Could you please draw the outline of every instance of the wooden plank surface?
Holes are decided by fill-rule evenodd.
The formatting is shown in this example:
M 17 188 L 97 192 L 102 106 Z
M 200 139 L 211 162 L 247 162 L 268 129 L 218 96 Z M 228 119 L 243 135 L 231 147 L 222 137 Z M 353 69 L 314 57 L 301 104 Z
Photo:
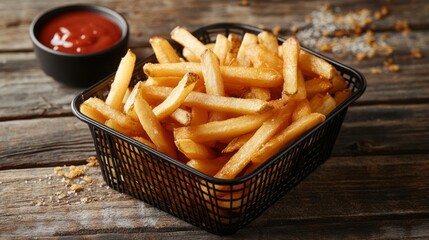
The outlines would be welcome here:
M 392 236 L 396 231 L 404 237 L 416 237 L 420 234 L 428 234 L 428 227 L 427 217 L 429 213 L 429 189 L 427 188 L 428 154 L 420 155 L 361 157 L 352 158 L 334 157 L 329 160 L 299 185 L 276 203 L 252 223 L 240 231 L 233 237 L 250 237 L 259 232 L 257 239 L 263 239 L 267 236 L 288 236 L 293 237 L 298 233 L 308 237 L 325 236 L 366 238 L 374 235 L 382 237 Z M 142 231 L 150 233 L 161 232 L 159 236 L 182 237 L 189 232 L 195 232 L 196 237 L 202 235 L 208 239 L 217 239 L 212 235 L 208 235 L 189 224 L 140 201 L 131 198 L 106 187 L 97 168 L 89 166 L 86 175 L 93 178 L 92 184 L 84 184 L 84 190 L 75 194 L 71 193 L 58 201 L 58 192 L 66 193 L 67 189 L 61 177 L 54 175 L 54 167 L 33 169 L 5 170 L 0 176 L 0 200 L 7 208 L 0 208 L 0 232 L 8 233 L 5 237 L 21 236 L 74 235 L 82 235 L 100 233 L 138 233 Z M 395 228 L 396 223 L 407 218 L 412 218 L 405 223 L 415 226 L 413 231 L 408 231 L 403 226 Z M 308 228 L 314 229 L 313 233 L 308 233 Z M 339 235 L 334 231 L 338 227 Z M 21 193 L 17 199 L 17 193 Z
M 220 239 L 220 237 L 210 234 L 149 205 L 105 187 L 99 168 L 89 167 L 85 175 L 92 178 L 92 184 L 85 183 L 81 177 L 72 181 L 84 185 L 84 190 L 77 193 L 70 192 L 66 180 L 54 174 L 54 166 L 85 164 L 88 157 L 94 155 L 93 143 L 87 126 L 72 116 L 70 102 L 82 89 L 71 88 L 55 82 L 38 68 L 28 33 L 29 24 L 41 12 L 52 7 L 73 3 L 94 3 L 115 9 L 125 16 L 130 26 L 130 45 L 140 60 L 151 53 L 148 43 L 149 37 L 156 35 L 166 37 L 177 24 L 192 30 L 205 24 L 221 22 L 241 22 L 270 29 L 276 26 L 280 27 L 282 35 L 289 36 L 291 25 L 304 22 L 305 17 L 325 6 L 327 1 L 309 0 L 296 2 L 275 0 L 261 1 L 230 1 L 188 0 L 186 4 L 172 0 L 125 1 L 121 0 L 48 1 L 6 0 L 0 2 L 0 99 L 0 231 L 0 239 L 44 238 L 89 239 Z M 228 239 L 413 239 L 429 239 L 429 157 L 427 149 L 429 140 L 429 57 L 429 20 L 427 16 L 429 5 L 426 0 L 376 0 L 351 1 L 331 0 L 332 11 L 340 10 L 344 13 L 365 7 L 373 12 L 385 5 L 389 8 L 389 15 L 371 25 L 376 37 L 388 34 L 386 40 L 396 51 L 390 56 L 380 55 L 358 62 L 354 56 L 327 55 L 340 62 L 357 69 L 367 77 L 368 86 L 364 95 L 350 107 L 330 159 L 296 187 L 263 213 L 260 217 Z M 407 20 L 411 29 L 408 37 L 394 28 L 397 20 Z M 383 65 L 390 57 L 400 66 L 400 73 L 387 72 Z M 422 59 L 411 59 L 410 52 L 415 47 L 423 53 Z M 382 67 L 383 74 L 372 74 L 372 67 Z

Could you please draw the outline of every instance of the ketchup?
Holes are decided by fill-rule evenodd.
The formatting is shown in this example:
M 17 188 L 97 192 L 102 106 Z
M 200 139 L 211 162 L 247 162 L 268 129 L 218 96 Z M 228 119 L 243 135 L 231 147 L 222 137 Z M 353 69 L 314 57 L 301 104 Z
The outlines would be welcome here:
M 77 11 L 65 13 L 50 20 L 42 27 L 38 35 L 39 41 L 46 46 L 60 52 L 76 54 L 86 54 L 101 51 L 110 47 L 119 41 L 122 35 L 120 28 L 110 19 L 94 12 L 86 11 Z

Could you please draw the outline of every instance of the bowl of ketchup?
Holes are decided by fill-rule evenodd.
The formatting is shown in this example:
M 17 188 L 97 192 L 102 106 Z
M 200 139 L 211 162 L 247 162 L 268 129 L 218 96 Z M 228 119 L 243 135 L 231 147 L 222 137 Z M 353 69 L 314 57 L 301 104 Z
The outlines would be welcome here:
M 129 29 L 128 24 L 124 17 L 115 11 L 105 7 L 94 5 L 79 4 L 63 6 L 51 9 L 43 13 L 33 21 L 30 27 L 30 37 L 32 41 L 37 60 L 42 70 L 54 79 L 67 85 L 75 87 L 88 87 L 101 80 L 113 73 L 117 68 L 121 59 L 126 53 L 128 46 Z

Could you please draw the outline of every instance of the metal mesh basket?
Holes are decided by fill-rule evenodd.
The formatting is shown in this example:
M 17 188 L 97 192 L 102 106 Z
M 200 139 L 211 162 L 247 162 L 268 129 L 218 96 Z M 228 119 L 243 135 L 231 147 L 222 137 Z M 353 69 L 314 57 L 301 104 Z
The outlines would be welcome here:
M 333 64 L 338 72 L 348 81 L 352 96 L 328 115 L 325 121 L 275 155 L 250 175 L 230 180 L 217 179 L 206 175 L 139 142 L 115 131 L 85 116 L 79 110 L 79 106 L 87 99 L 94 96 L 105 100 L 114 76 L 110 76 L 78 95 L 72 102 L 72 110 L 79 119 L 88 124 L 94 141 L 97 156 L 104 179 L 110 187 L 120 192 L 128 194 L 205 230 L 214 234 L 223 235 L 232 234 L 255 219 L 326 160 L 330 155 L 349 105 L 357 99 L 364 92 L 366 85 L 364 77 L 357 71 L 303 47 L 302 49 L 320 57 Z M 224 23 L 202 27 L 192 33 L 204 43 L 214 42 L 218 33 L 227 35 L 233 33 L 242 36 L 247 32 L 258 33 L 263 30 L 248 25 Z M 131 85 L 146 79 L 141 67 L 147 62 L 156 62 L 156 58 L 151 56 L 136 65 Z M 173 46 L 180 51 L 178 44 Z M 281 42 L 285 39 L 277 38 Z

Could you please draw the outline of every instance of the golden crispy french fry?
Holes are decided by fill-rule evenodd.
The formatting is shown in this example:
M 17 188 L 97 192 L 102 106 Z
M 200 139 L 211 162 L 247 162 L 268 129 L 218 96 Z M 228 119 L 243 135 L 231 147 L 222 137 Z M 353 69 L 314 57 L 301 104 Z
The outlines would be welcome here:
M 257 87 L 280 87 L 283 82 L 281 74 L 275 70 L 270 68 L 254 68 L 231 66 L 220 66 L 221 75 L 225 83 L 240 84 Z M 148 63 L 143 66 L 145 74 L 151 77 L 181 77 L 188 72 L 193 72 L 199 74 L 201 78 L 202 76 L 201 64 L 188 62 L 184 62 L 180 63 L 172 63 L 164 64 Z
M 127 129 L 134 132 L 133 136 L 140 136 L 145 134 L 145 132 L 139 123 L 135 121 L 130 117 L 115 109 L 114 109 L 108 105 L 103 101 L 100 99 L 92 97 L 93 98 L 86 99 L 85 104 L 87 104 L 96 110 L 107 119 L 112 119 L 119 124 L 122 128 Z
M 201 59 L 200 60 L 200 56 L 196 55 L 190 50 L 184 47 L 182 53 L 185 58 L 190 62 L 194 62 L 199 63 Z M 213 50 L 214 48 L 215 43 L 209 43 L 204 45 L 207 49 Z
M 178 108 L 193 89 L 197 80 L 199 79 L 199 76 L 194 73 L 190 72 L 185 75 L 179 83 L 170 93 L 164 101 L 153 109 L 153 112 L 159 120 L 161 120 L 167 117 L 171 114 Z
M 220 69 L 220 64 L 218 59 L 214 52 L 208 49 L 206 49 L 201 56 L 201 64 L 202 72 L 204 79 L 206 91 L 207 94 L 219 96 L 225 96 L 225 91 Z
M 306 99 L 305 99 L 298 102 L 297 103 L 296 107 L 292 115 L 292 120 L 293 122 L 297 120 L 303 116 L 307 115 L 311 113 L 312 113 L 311 107 L 309 101 Z
M 252 114 L 261 113 L 269 111 L 273 108 L 268 102 L 257 99 L 245 99 L 230 97 L 216 96 L 210 95 L 203 93 L 191 91 L 182 104 L 189 107 L 201 107 L 206 109 L 210 111 L 240 114 Z M 168 87 L 150 86 L 141 86 L 141 91 L 143 95 L 146 99 L 153 100 L 162 100 L 168 97 L 172 90 L 173 89 Z
M 138 120 L 137 116 L 134 114 L 130 114 L 130 112 L 133 108 L 134 101 L 139 91 L 139 87 L 145 83 L 143 82 L 139 81 L 141 82 L 136 83 L 133 88 L 129 95 L 129 96 L 126 101 L 123 108 L 125 113 L 130 116 L 134 118 L 132 119 Z
M 289 102 L 286 106 L 282 107 L 279 111 L 274 114 L 272 118 L 265 122 L 245 144 L 239 149 L 214 177 L 224 179 L 232 179 L 236 177 L 247 165 L 251 160 L 253 155 L 273 136 L 277 133 L 281 126 L 283 126 L 284 122 L 289 120 L 295 105 Z
M 80 112 L 90 118 L 100 123 L 104 124 L 104 123 L 106 120 L 106 118 L 95 109 L 86 103 L 84 103 L 80 105 Z
M 213 48 L 213 52 L 215 53 L 219 60 L 220 65 L 224 65 L 225 63 L 226 58 L 231 46 L 230 47 L 230 43 L 228 40 L 224 35 L 220 34 L 218 34 L 216 39 L 215 44 Z
M 297 89 L 296 93 L 289 97 L 293 100 L 298 101 L 303 100 L 307 98 L 307 94 L 305 82 L 303 75 L 300 69 L 298 69 L 297 74 L 298 72 L 297 85 Z
M 298 41 L 295 37 L 290 37 L 282 44 L 283 52 L 283 75 L 284 79 L 283 90 L 283 94 L 289 96 L 294 94 L 297 92 L 298 72 L 298 62 L 300 50 L 300 45 Z
M 313 97 L 316 94 L 321 93 L 325 93 L 329 91 L 332 87 L 332 83 L 330 81 L 323 78 L 315 78 L 305 81 L 305 88 L 309 99 Z
M 154 144 L 149 140 L 143 137 L 134 137 L 132 138 L 154 149 L 156 149 L 156 145 Z
M 220 121 L 209 122 L 204 124 L 193 126 L 186 127 L 182 127 L 174 129 L 174 133 L 175 139 L 190 139 L 199 142 L 206 142 L 225 139 L 229 139 L 245 134 L 254 130 L 262 125 L 272 114 L 272 112 L 266 112 L 268 113 L 253 115 L 245 115 Z
M 334 96 L 334 100 L 335 100 L 337 106 L 344 102 L 347 99 L 352 95 L 352 93 L 349 89 L 346 89 L 342 90 L 335 92 Z
M 179 43 L 184 47 L 191 51 L 191 52 L 197 56 L 200 56 L 206 48 L 206 46 L 194 36 L 187 30 L 185 28 L 179 27 L 175 27 L 170 34 L 172 39 Z
M 131 89 L 128 87 L 126 90 L 126 91 L 122 100 L 122 104 L 125 104 L 131 92 Z
M 317 94 L 309 100 L 310 106 L 311 106 L 312 112 L 317 112 L 322 114 L 327 115 L 336 108 L 336 103 L 333 97 L 328 93 L 324 94 Z
M 271 94 L 269 89 L 268 88 L 252 87 L 251 87 L 248 92 L 245 93 L 243 97 L 246 98 L 253 98 L 260 99 L 264 101 L 267 101 L 271 99 Z
M 182 78 L 183 77 L 147 77 L 149 78 L 145 81 L 145 85 L 164 86 L 170 87 L 174 87 L 177 86 L 177 85 Z
M 237 137 L 230 141 L 228 144 L 222 151 L 223 155 L 225 153 L 230 153 L 236 151 L 242 147 L 254 134 L 256 132 L 251 132 Z
M 183 48 L 182 53 L 182 54 L 187 61 L 190 62 L 198 62 L 196 63 L 200 62 L 200 58 L 192 52 L 187 48 Z
M 208 112 L 205 108 L 199 107 L 192 107 L 191 114 L 191 122 L 190 124 L 191 126 L 198 125 L 205 123 L 209 122 L 208 121 L 209 115 L 208 117 Z
M 225 96 L 224 86 L 220 70 L 220 64 L 218 59 L 216 55 L 210 50 L 205 50 L 201 56 L 201 61 L 202 71 L 204 78 L 205 86 L 205 90 L 207 94 L 218 96 Z M 223 113 L 211 112 L 209 117 L 210 121 L 225 119 L 225 115 Z
M 263 147 L 258 150 L 251 160 L 253 164 L 247 169 L 245 174 L 250 173 L 259 167 L 263 163 L 282 149 L 286 147 L 290 143 L 317 125 L 325 120 L 325 115 L 318 113 L 312 113 L 299 118 L 297 121 L 293 122 L 287 127 L 276 135 L 266 143 Z
M 307 52 L 302 50 L 301 52 L 300 50 L 299 61 L 299 66 L 302 71 L 303 71 L 304 75 L 307 75 L 313 77 L 321 77 L 329 80 L 333 78 L 336 73 L 336 71 L 334 67 L 330 64 L 324 60 L 318 57 Z
M 230 44 L 230 47 L 225 60 L 225 65 L 234 65 L 234 62 L 236 62 L 237 54 L 238 54 L 238 50 L 241 44 L 241 39 L 238 35 L 231 33 L 228 36 L 228 40 Z
M 177 156 L 176 147 L 175 149 L 173 139 L 170 138 L 165 130 L 160 123 L 149 104 L 142 98 L 140 94 L 138 94 L 135 99 L 134 107 L 142 127 L 144 128 L 152 142 L 156 145 L 157 150 L 175 159 Z
M 266 48 L 262 45 L 258 44 L 256 45 L 252 45 L 248 47 L 247 53 L 254 67 L 259 68 L 271 68 L 275 70 L 280 73 L 282 73 L 283 65 L 282 59 L 281 59 L 276 55 L 272 53 Z
M 179 123 L 184 126 L 188 126 L 191 124 L 191 120 L 192 116 L 190 112 L 180 108 L 178 108 L 172 113 L 171 113 L 170 117 Z
M 348 82 L 341 76 L 337 74 L 336 73 L 332 80 L 332 87 L 329 91 L 329 93 L 333 94 L 337 92 L 342 90 L 347 89 L 348 85 Z
M 129 85 L 132 76 L 136 58 L 135 54 L 130 50 L 128 50 L 127 54 L 122 58 L 117 70 L 112 85 L 111 83 L 111 88 L 105 101 L 107 105 L 111 106 L 114 109 L 121 111 L 122 109 L 122 100 Z
M 179 151 L 183 153 L 184 155 L 190 159 L 212 159 L 216 157 L 216 155 L 215 151 L 206 145 L 199 143 L 196 142 L 190 139 L 177 139 L 176 138 L 175 143 Z
M 228 160 L 230 156 L 222 156 L 215 159 L 193 159 L 186 163 L 189 166 L 207 175 L 212 176 L 216 174 Z
M 266 31 L 264 31 L 258 34 L 258 42 L 267 48 L 272 53 L 277 55 L 278 48 L 279 46 L 277 38 L 273 33 Z
M 134 136 L 135 133 L 131 130 L 126 128 L 124 128 L 120 125 L 113 119 L 109 119 L 105 121 L 104 125 L 113 129 L 116 131 L 121 133 L 125 135 L 130 137 Z
M 250 46 L 256 45 L 258 43 L 258 39 L 256 35 L 251 33 L 245 33 L 245 35 L 244 35 L 237 53 L 237 57 L 236 59 L 239 66 L 246 67 L 251 67 L 252 65 L 252 63 L 249 57 L 247 52 L 248 52 Z
M 150 43 L 157 59 L 159 63 L 169 63 L 180 62 L 180 57 L 179 57 L 174 49 L 169 42 L 165 39 L 161 37 L 153 37 L 149 39 Z
M 282 77 L 280 73 L 273 69 L 269 68 L 253 68 L 225 66 L 221 66 L 221 72 L 225 82 L 236 84 L 241 84 L 253 87 L 279 87 L 282 83 Z

